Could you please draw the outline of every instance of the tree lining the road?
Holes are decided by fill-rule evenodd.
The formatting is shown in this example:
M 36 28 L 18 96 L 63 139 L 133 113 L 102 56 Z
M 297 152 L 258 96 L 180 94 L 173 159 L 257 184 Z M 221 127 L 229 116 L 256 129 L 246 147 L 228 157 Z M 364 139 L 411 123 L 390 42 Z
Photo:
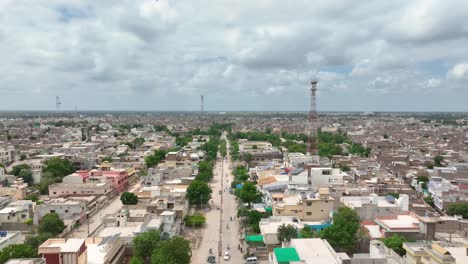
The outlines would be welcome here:
M 190 204 L 195 205 L 202 205 L 207 204 L 207 203 L 211 198 L 212 190 L 208 184 L 206 182 L 198 180 L 196 180 L 191 183 L 187 189 L 186 193 L 186 197 L 189 201 Z
M 134 255 L 130 261 L 133 264 L 141 264 L 145 263 L 158 264 L 162 263 L 171 264 L 189 264 L 190 262 L 191 253 L 190 242 L 182 237 L 174 237 L 164 240 L 158 230 L 150 230 L 136 236 L 133 240 L 134 248 Z

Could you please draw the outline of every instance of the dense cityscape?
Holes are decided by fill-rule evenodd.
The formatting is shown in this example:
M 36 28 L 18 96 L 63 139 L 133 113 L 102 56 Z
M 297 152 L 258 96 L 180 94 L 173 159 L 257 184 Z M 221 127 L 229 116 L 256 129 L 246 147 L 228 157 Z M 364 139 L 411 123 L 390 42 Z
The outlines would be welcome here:
M 301 261 L 308 263 L 380 263 L 420 263 L 439 260 L 445 263 L 463 263 L 467 260 L 468 174 L 468 115 L 461 113 L 318 113 L 315 149 L 308 150 L 310 121 L 306 113 L 237 113 L 201 112 L 197 113 L 119 112 L 112 113 L 4 112 L 0 118 L 0 187 L 1 263 L 292 263 Z M 16 258 L 31 259 L 27 262 L 15 262 Z
M 0 211 L 0 264 L 442 264 L 468 264 L 468 0 L 394 0 L 390 1 L 296 0 L 290 1 L 248 0 L 0 0 Z

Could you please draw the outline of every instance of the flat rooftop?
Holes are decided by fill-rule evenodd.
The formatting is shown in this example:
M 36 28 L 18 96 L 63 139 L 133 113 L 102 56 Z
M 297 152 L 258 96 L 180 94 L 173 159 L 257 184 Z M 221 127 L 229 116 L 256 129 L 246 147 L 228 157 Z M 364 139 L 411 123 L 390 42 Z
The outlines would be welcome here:
M 412 231 L 419 232 L 419 220 L 416 218 L 412 216 L 408 215 L 398 215 L 396 216 L 389 216 L 377 217 L 376 219 L 376 223 L 380 225 L 382 227 L 388 230 L 393 231 Z
M 50 239 L 43 243 L 39 248 L 55 248 L 59 247 L 60 248 L 60 252 L 69 252 L 73 253 L 78 251 L 85 241 L 85 239 L 81 239 L 71 238 L 67 240 L 61 239 Z
M 106 237 L 121 233 L 120 234 L 120 237 L 134 237 L 136 233 L 139 233 L 141 229 L 141 225 L 137 226 L 117 227 L 104 227 L 99 233 L 98 237 Z
M 335 253 L 332 248 L 328 246 L 324 240 L 317 238 L 310 238 L 308 239 L 291 239 L 291 247 L 295 248 L 301 260 L 305 260 L 307 263 L 322 264 L 333 264 L 337 263 L 336 260 Z
M 366 204 L 372 204 L 372 200 L 371 197 L 367 196 L 349 196 L 347 197 L 345 196 L 340 198 L 341 202 L 349 207 L 354 208 L 360 208 L 364 206 Z M 387 199 L 383 196 L 379 196 L 378 198 L 378 202 L 377 206 L 380 207 L 384 207 L 393 208 L 398 206 L 394 203 L 391 203 L 387 201 Z

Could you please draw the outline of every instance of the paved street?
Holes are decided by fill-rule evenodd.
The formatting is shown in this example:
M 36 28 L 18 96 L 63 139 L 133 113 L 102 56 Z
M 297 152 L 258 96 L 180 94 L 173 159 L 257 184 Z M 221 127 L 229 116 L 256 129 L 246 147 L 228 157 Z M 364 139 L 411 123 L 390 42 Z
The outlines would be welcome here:
M 100 225 L 102 221 L 102 217 L 107 214 L 114 214 L 118 212 L 122 208 L 122 204 L 120 200 L 120 195 L 119 195 L 109 202 L 110 203 L 100 210 L 90 218 L 89 227 L 89 232 L 93 232 Z M 85 221 L 80 227 L 75 229 L 70 233 L 69 233 L 67 237 L 72 238 L 86 238 L 88 235 L 88 223 Z M 134 192 L 140 185 L 139 181 L 133 185 L 129 187 L 129 192 Z
M 228 157 L 222 162 L 218 161 L 215 166 L 213 179 L 210 184 L 213 190 L 212 203 L 210 201 L 211 210 L 206 214 L 207 222 L 204 228 L 199 231 L 199 236 L 201 240 L 198 249 L 193 250 L 192 255 L 192 263 L 207 263 L 207 259 L 210 247 L 216 256 L 217 263 L 243 263 L 243 255 L 238 248 L 240 240 L 239 226 L 238 221 L 234 219 L 231 222 L 231 217 L 235 217 L 237 213 L 237 206 L 234 195 L 228 193 L 228 189 L 233 178 L 230 169 L 231 162 Z M 222 260 L 225 251 L 229 252 L 231 258 L 227 261 Z M 222 196 L 218 193 L 222 189 Z M 215 209 L 220 207 L 220 210 Z M 229 245 L 229 250 L 227 249 Z

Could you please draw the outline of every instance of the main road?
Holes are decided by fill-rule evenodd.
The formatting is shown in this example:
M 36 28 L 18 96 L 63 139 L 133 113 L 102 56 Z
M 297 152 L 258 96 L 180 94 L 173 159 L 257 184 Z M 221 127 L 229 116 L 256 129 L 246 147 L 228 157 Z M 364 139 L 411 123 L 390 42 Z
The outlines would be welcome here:
M 236 217 L 237 211 L 237 203 L 234 195 L 228 192 L 233 177 L 231 168 L 232 164 L 229 156 L 223 158 L 218 154 L 218 160 L 215 165 L 213 179 L 210 184 L 213 191 L 212 198 L 209 205 L 211 209 L 205 215 L 207 219 L 205 226 L 200 230 L 199 237 L 201 240 L 198 247 L 192 251 L 192 259 L 191 263 L 207 263 L 207 258 L 211 249 L 216 258 L 216 263 L 243 263 L 243 253 L 239 250 L 238 245 L 240 245 L 240 227 Z M 229 252 L 230 259 L 225 261 L 223 257 L 225 252 Z M 227 145 L 227 153 L 229 154 L 229 142 Z M 224 134 L 221 139 L 226 139 Z
M 116 196 L 109 203 L 102 208 L 92 216 L 90 217 L 89 222 L 85 221 L 80 227 L 76 228 L 70 233 L 66 236 L 69 238 L 84 238 L 88 237 L 89 233 L 91 233 L 97 229 L 102 222 L 102 217 L 108 214 L 115 214 L 119 212 L 122 208 L 123 204 L 122 204 L 120 199 L 120 195 Z M 140 187 L 140 181 L 137 181 L 135 184 L 130 186 L 128 192 L 133 192 Z

